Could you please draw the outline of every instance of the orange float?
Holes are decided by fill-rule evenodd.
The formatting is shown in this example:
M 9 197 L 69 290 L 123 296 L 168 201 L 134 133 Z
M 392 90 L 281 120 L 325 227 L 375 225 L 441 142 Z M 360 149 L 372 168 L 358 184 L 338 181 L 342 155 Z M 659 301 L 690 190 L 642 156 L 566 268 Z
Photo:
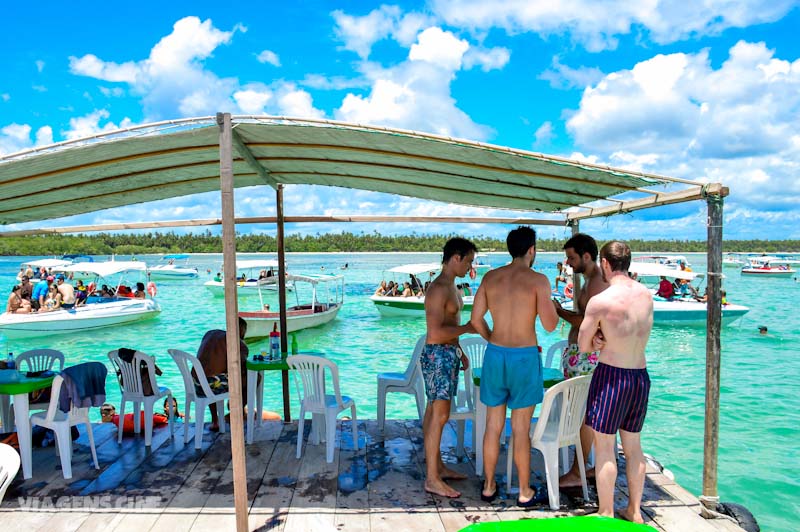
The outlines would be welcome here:
M 123 433 L 128 434 L 134 434 L 134 420 L 132 412 L 124 415 L 123 429 Z M 153 427 L 164 425 L 168 423 L 168 418 L 165 414 L 155 413 L 153 415 Z M 144 411 L 140 411 L 140 430 L 143 430 L 144 426 Z M 119 415 L 115 414 L 112 419 L 112 422 L 117 426 L 119 426 Z

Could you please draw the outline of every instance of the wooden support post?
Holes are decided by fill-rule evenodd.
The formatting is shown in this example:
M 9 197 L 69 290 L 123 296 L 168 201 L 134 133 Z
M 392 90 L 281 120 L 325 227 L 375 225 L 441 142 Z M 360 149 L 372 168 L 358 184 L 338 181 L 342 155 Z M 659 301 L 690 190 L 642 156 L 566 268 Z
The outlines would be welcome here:
M 573 282 L 573 309 L 576 310 L 578 309 L 577 303 L 578 297 L 579 292 L 580 294 L 582 279 L 581 274 L 574 272 L 572 276 Z M 569 221 L 572 231 L 572 236 L 574 236 L 580 232 L 578 219 Z M 585 309 L 581 309 L 582 313 Z
M 234 491 L 234 499 L 237 532 L 247 532 L 249 528 L 248 521 L 248 502 L 244 440 L 244 417 L 243 413 L 238 308 L 236 282 L 236 241 L 234 205 L 234 181 L 232 163 L 232 137 L 231 114 L 217 113 L 217 122 L 220 129 L 220 183 L 222 214 L 225 298 L 227 363 L 229 379 L 230 405 L 231 452 L 233 469 Z M 194 438 L 200 438 L 203 434 L 196 434 Z
M 721 293 L 722 259 L 723 209 L 723 195 L 712 194 L 706 197 L 708 209 L 707 248 L 707 311 L 705 417 L 703 481 L 701 503 L 714 510 L 719 500 L 717 486 L 719 431 L 719 409 L 721 354 L 721 322 L 722 316 Z
M 277 245 L 279 268 L 278 290 L 279 296 L 279 325 L 281 336 L 281 351 L 285 357 L 288 352 L 288 342 L 287 325 L 285 261 L 284 224 L 283 199 L 283 184 L 278 184 L 276 190 L 277 237 Z M 283 403 L 284 407 L 284 422 L 288 424 L 291 420 L 291 415 L 289 399 L 289 388 L 288 371 L 284 370 L 282 374 Z

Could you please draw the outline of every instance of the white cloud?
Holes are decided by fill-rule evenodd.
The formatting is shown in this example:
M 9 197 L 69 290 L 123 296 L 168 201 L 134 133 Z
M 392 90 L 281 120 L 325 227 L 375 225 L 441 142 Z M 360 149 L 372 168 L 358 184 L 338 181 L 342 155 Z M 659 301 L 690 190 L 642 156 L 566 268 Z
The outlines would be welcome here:
M 420 29 L 430 24 L 431 19 L 426 15 L 419 13 L 410 13 L 403 16 L 399 6 L 394 6 L 383 5 L 364 16 L 356 16 L 348 15 L 340 10 L 334 11 L 332 15 L 336 23 L 335 33 L 343 42 L 343 49 L 355 52 L 362 59 L 367 59 L 370 55 L 372 46 L 377 42 L 390 37 L 397 41 L 402 46 L 408 46 L 415 41 Z
M 257 55 L 257 60 L 261 63 L 268 63 L 274 66 L 279 67 L 282 65 L 278 56 L 275 52 L 268 50 L 264 50 Z
M 12 123 L 0 129 L 0 155 L 4 155 L 39 146 L 53 143 L 51 127 L 47 126 L 41 127 L 36 131 L 34 140 L 31 137 L 32 127 L 27 124 L 20 124 Z
M 562 64 L 557 55 L 552 58 L 552 67 L 539 75 L 539 78 L 550 82 L 550 87 L 561 89 L 583 88 L 596 83 L 602 79 L 604 75 L 600 69 L 582 66 L 575 68 Z
M 268 90 L 258 90 L 254 88 L 234 92 L 233 97 L 240 109 L 247 114 L 263 114 L 267 104 L 272 98 L 272 93 Z
M 45 66 L 45 62 L 42 60 L 36 60 L 35 63 L 37 70 L 40 74 L 42 72 Z
M 500 70 L 509 62 L 511 53 L 509 49 L 502 47 L 496 47 L 488 49 L 471 46 L 464 55 L 464 64 L 465 68 L 469 69 L 475 66 L 480 66 L 481 70 L 485 72 L 493 70 Z
M 537 129 L 534 135 L 536 145 L 544 145 L 549 143 L 553 139 L 555 135 L 553 131 L 553 127 L 551 121 L 546 121 Z
M 70 66 L 70 71 L 74 74 L 82 75 L 112 82 L 123 82 L 134 83 L 137 77 L 140 73 L 140 68 L 135 62 L 128 62 L 121 64 L 106 62 L 101 60 L 93 54 L 87 54 L 80 58 L 72 56 L 69 58 Z
M 98 88 L 104 96 L 111 97 L 121 97 L 125 95 L 125 91 L 119 87 L 115 87 L 111 88 L 102 86 Z
M 135 124 L 128 118 L 124 118 L 118 125 L 106 120 L 110 117 L 108 110 L 100 109 L 102 110 L 96 110 L 84 116 L 71 118 L 69 122 L 71 129 L 61 132 L 63 137 L 68 140 L 77 139 L 96 135 L 101 133 L 108 132 L 123 128 L 130 127 Z M 101 121 L 106 121 L 102 126 Z
M 789 61 L 780 59 L 762 43 L 749 43 L 740 41 L 730 49 L 728 58 L 718 69 L 712 66 L 707 53 L 658 55 L 631 68 L 611 73 L 584 91 L 579 108 L 567 122 L 567 128 L 583 151 L 593 154 L 595 160 L 621 166 L 702 181 L 720 181 L 731 187 L 730 205 L 733 212 L 759 213 L 765 223 L 771 215 L 795 210 L 800 198 L 800 182 L 796 178 L 800 162 L 800 59 Z
M 443 68 L 455 71 L 460 70 L 464 54 L 469 48 L 468 42 L 457 38 L 450 32 L 444 31 L 437 27 L 430 27 L 419 34 L 417 43 L 412 45 L 408 56 L 411 61 L 426 61 Z
M 644 2 L 632 2 L 628 0 L 612 0 L 601 2 L 590 0 L 556 0 L 548 2 L 532 2 L 528 0 L 506 0 L 502 2 L 487 2 L 483 0 L 432 0 L 432 10 L 449 25 L 483 31 L 498 27 L 510 33 L 534 32 L 543 35 L 567 35 L 593 52 L 617 48 L 619 37 L 640 30 L 656 43 L 665 44 L 697 36 L 716 35 L 728 28 L 738 28 L 779 20 L 797 4 L 792 0 L 741 0 L 734 2 L 676 2 L 672 0 L 648 0 Z

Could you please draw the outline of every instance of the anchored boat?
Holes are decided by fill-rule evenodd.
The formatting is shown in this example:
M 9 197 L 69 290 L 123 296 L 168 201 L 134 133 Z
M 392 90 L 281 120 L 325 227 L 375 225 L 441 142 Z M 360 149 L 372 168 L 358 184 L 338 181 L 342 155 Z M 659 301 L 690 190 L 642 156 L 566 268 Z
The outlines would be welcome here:
M 195 278 L 199 276 L 197 268 L 188 266 L 189 255 L 185 254 L 175 254 L 173 255 L 166 255 L 161 259 L 162 263 L 152 267 L 149 270 L 149 275 L 151 279 L 182 279 Z
M 240 293 L 254 295 L 258 293 L 260 288 L 276 291 L 278 290 L 278 286 L 274 279 L 277 275 L 279 264 L 277 260 L 273 259 L 257 259 L 253 260 L 236 260 L 237 274 L 237 288 Z M 224 296 L 224 281 L 220 279 L 205 282 L 204 285 L 214 296 Z M 286 290 L 289 291 L 294 290 L 293 282 L 287 279 Z
M 424 294 L 425 282 L 433 280 L 443 266 L 439 263 L 417 263 L 398 266 L 385 271 L 392 276 L 403 279 L 400 285 L 405 282 L 405 276 L 408 276 L 408 281 L 415 293 L 422 294 L 405 297 L 398 295 L 391 296 L 376 294 L 369 297 L 383 317 L 425 317 L 424 304 L 425 298 Z M 463 306 L 462 310 L 471 311 L 474 297 L 469 295 L 462 296 Z

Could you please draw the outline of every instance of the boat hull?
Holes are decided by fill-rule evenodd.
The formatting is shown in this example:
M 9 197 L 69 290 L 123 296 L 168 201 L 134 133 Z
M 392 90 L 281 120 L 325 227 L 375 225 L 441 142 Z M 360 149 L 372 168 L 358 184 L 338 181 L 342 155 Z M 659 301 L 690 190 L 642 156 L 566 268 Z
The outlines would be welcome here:
M 653 304 L 654 320 L 654 325 L 706 326 L 707 321 L 707 307 L 705 302 L 674 300 L 675 301 L 654 300 Z M 746 306 L 729 304 L 722 307 L 722 326 L 730 325 L 741 318 L 750 310 Z M 572 301 L 562 304 L 567 311 L 572 309 Z
M 751 277 L 778 278 L 784 278 L 791 277 L 797 272 L 792 269 L 779 269 L 775 268 L 771 269 L 755 268 L 744 268 L 741 272 L 742 275 L 747 275 Z
M 190 268 L 166 268 L 154 267 L 149 269 L 150 279 L 159 279 L 163 280 L 178 279 L 184 279 L 197 278 L 199 275 L 196 269 Z
M 287 332 L 289 333 L 326 324 L 335 319 L 341 307 L 339 304 L 330 305 L 324 310 L 311 313 L 311 309 L 296 311 L 298 310 L 287 309 Z M 258 311 L 254 312 L 240 312 L 239 316 L 247 322 L 247 328 L 245 339 L 261 338 L 268 337 L 276 323 L 280 329 L 279 316 L 277 312 Z
M 371 296 L 370 298 L 381 315 L 385 317 L 425 317 L 424 297 L 397 297 Z M 463 311 L 471 311 L 474 296 L 465 296 L 463 299 Z
M 66 310 L 28 314 L 3 314 L 0 318 L 0 333 L 10 339 L 15 338 L 24 338 L 73 333 L 77 331 L 85 331 L 155 318 L 162 311 L 155 301 L 147 299 L 126 299 L 111 301 L 107 303 L 92 303 L 84 306 Z

